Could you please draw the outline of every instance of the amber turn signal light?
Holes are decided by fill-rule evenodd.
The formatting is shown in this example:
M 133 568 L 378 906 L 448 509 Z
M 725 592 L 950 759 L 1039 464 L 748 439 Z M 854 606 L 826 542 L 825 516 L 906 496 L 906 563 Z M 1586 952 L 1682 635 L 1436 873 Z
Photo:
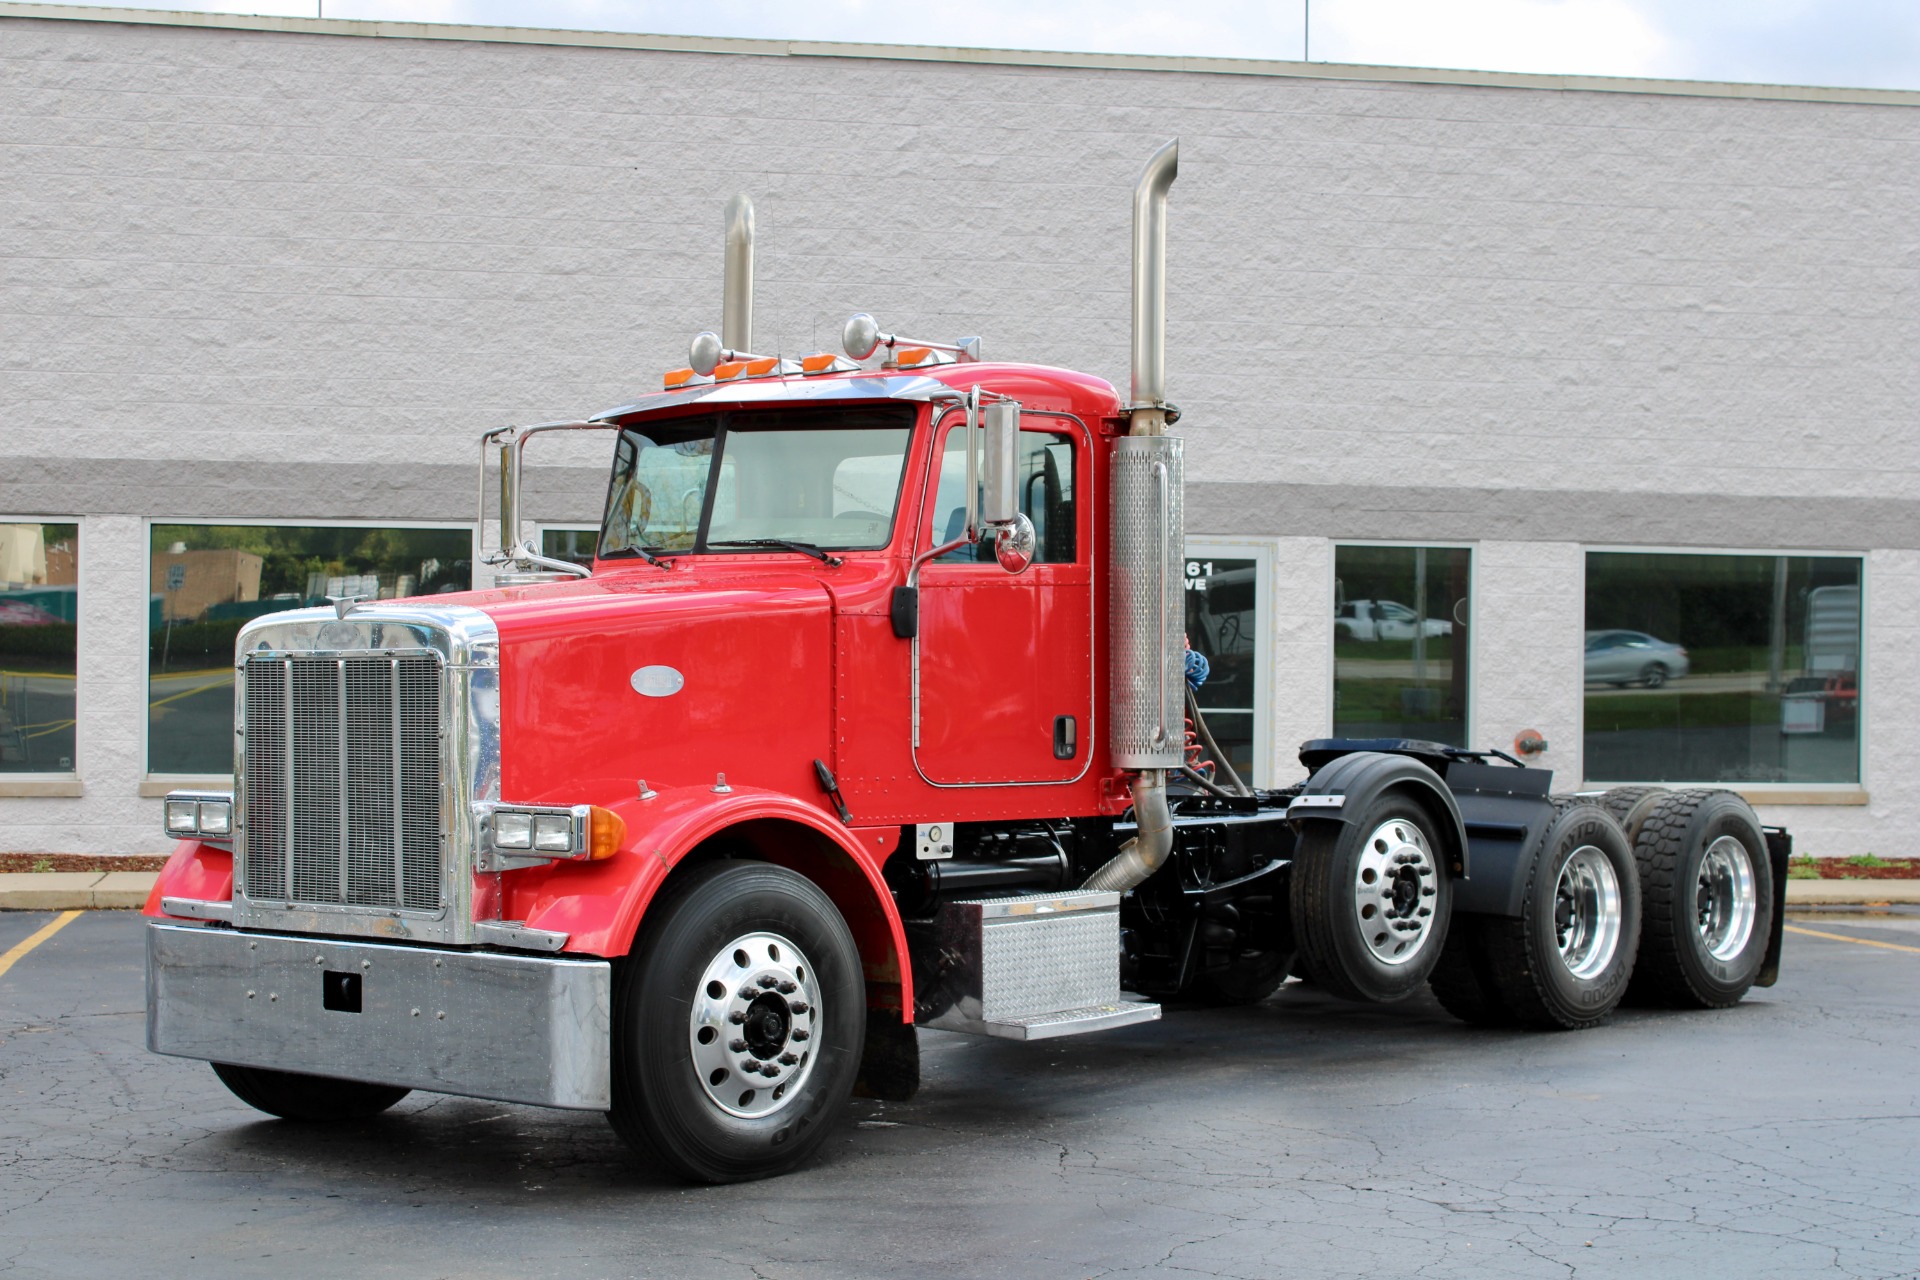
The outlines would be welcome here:
M 624 844 L 626 835 L 626 823 L 617 813 L 599 806 L 590 806 L 589 822 L 588 859 L 601 860 L 612 856 L 619 851 Z

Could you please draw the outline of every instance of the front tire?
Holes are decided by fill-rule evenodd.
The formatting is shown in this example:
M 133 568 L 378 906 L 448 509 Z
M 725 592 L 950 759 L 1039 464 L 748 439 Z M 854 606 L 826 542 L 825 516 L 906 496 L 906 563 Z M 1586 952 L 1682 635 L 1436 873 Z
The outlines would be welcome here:
M 1297 845 L 1290 890 L 1295 932 L 1303 962 L 1312 980 L 1342 998 L 1381 1004 L 1402 999 L 1427 980 L 1445 945 L 1453 892 L 1432 816 L 1404 793 L 1388 792 L 1346 823 L 1309 822 Z
M 388 1086 L 298 1073 L 215 1062 L 210 1064 L 218 1078 L 238 1099 L 261 1111 L 286 1120 L 320 1123 L 363 1119 L 384 1112 L 412 1092 L 406 1087 Z
M 845 1110 L 862 1056 L 866 1015 L 865 985 L 858 950 L 838 909 L 815 884 L 790 870 L 757 862 L 727 861 L 699 868 L 650 908 L 649 926 L 619 969 L 615 995 L 612 1125 L 624 1140 L 692 1180 L 714 1183 L 744 1181 L 783 1173 L 800 1164 L 825 1140 Z
M 1663 687 L 1667 681 L 1668 671 L 1662 664 L 1652 663 L 1646 666 L 1641 673 L 1640 682 L 1648 689 L 1657 689 Z

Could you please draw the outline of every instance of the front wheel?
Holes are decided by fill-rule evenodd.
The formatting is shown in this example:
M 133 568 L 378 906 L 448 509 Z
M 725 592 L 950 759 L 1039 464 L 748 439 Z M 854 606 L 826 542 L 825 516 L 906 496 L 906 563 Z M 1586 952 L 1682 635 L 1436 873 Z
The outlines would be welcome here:
M 1403 794 L 1389 792 L 1345 823 L 1311 821 L 1297 843 L 1290 890 L 1296 940 L 1310 978 L 1334 995 L 1380 1004 L 1405 997 L 1428 978 L 1446 942 L 1453 887 L 1444 866 L 1433 819 L 1421 805 Z
M 1644 687 L 1651 689 L 1657 689 L 1663 687 L 1668 678 L 1668 670 L 1657 662 L 1646 666 L 1641 673 L 1640 680 Z
M 803 1161 L 824 1141 L 845 1109 L 862 1055 L 866 1016 L 864 980 L 856 944 L 836 907 L 816 885 L 790 870 L 758 862 L 722 862 L 698 869 L 651 908 L 649 926 L 620 970 L 615 996 L 613 1107 L 608 1117 L 621 1137 L 691 1179 L 716 1183 L 748 1180 L 785 1172 Z
M 407 1096 L 410 1089 L 278 1070 L 214 1062 L 210 1064 L 218 1078 L 238 1099 L 261 1111 L 288 1120 L 312 1122 L 344 1121 L 367 1118 L 385 1111 Z

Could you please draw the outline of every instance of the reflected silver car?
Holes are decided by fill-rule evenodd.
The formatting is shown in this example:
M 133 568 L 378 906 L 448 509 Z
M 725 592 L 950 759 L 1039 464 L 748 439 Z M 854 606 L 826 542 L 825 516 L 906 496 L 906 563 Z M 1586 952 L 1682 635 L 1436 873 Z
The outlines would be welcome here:
M 1686 648 L 1639 631 L 1610 629 L 1587 632 L 1585 644 L 1585 680 L 1590 683 L 1603 683 L 1619 686 L 1634 683 L 1658 689 L 1671 680 L 1687 675 L 1691 667 Z

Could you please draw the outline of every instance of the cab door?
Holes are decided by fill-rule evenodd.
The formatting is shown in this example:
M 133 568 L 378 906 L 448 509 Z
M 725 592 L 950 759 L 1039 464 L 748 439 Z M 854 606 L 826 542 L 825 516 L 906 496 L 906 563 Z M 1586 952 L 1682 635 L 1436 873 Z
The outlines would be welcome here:
M 1065 783 L 1086 772 L 1092 736 L 1092 558 L 1090 513 L 1077 496 L 1088 465 L 1089 440 L 1075 421 L 1031 411 L 1023 417 L 1019 455 L 1020 507 L 1036 527 L 1036 554 L 1028 569 L 1011 575 L 995 560 L 991 535 L 923 565 L 919 578 L 919 624 L 915 641 L 914 758 L 919 772 L 930 783 L 952 786 Z M 965 426 L 959 414 L 949 414 L 937 443 L 916 549 L 924 551 L 962 536 L 965 516 Z

